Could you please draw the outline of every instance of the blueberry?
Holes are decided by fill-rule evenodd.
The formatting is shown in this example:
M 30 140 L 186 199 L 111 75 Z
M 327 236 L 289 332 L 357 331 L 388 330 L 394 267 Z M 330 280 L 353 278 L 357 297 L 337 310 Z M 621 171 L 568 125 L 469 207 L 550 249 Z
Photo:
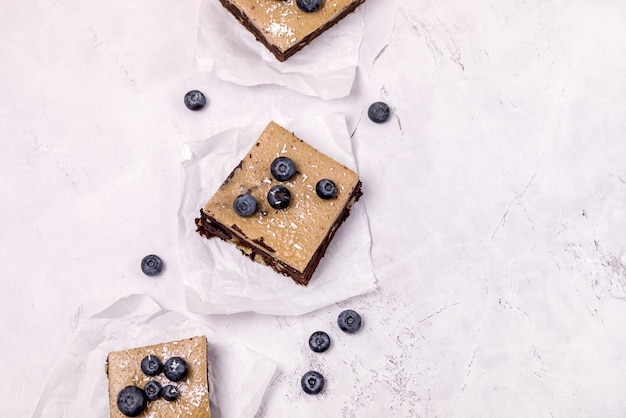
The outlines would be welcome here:
M 312 351 L 319 353 L 326 351 L 330 346 L 330 338 L 328 334 L 322 331 L 316 331 L 310 336 L 309 341 L 309 346 Z
M 243 217 L 248 217 L 252 215 L 256 212 L 257 208 L 257 203 L 253 196 L 248 193 L 242 194 L 236 197 L 233 203 L 233 208 L 235 212 L 239 215 Z
M 161 361 L 157 356 L 153 355 L 148 355 L 142 359 L 141 364 L 141 369 L 143 373 L 149 376 L 154 376 L 162 372 L 163 365 Z
M 290 158 L 286 157 L 278 157 L 271 163 L 270 167 L 270 171 L 272 175 L 276 180 L 281 181 L 286 181 L 290 179 L 295 174 L 296 170 L 295 163 Z
M 390 113 L 390 108 L 386 103 L 382 102 L 376 102 L 371 104 L 368 110 L 368 115 L 369 119 L 376 123 L 382 123 L 388 120 Z
M 185 378 L 188 372 L 188 367 L 186 361 L 180 357 L 171 357 L 165 362 L 164 369 L 164 374 L 170 381 L 177 382 Z
M 144 387 L 144 391 L 148 400 L 150 401 L 154 401 L 160 397 L 161 393 L 162 387 L 160 383 L 156 381 L 149 381 Z
M 267 197 L 268 202 L 270 206 L 276 209 L 283 209 L 288 207 L 291 201 L 291 194 L 287 188 L 281 185 L 277 185 L 272 187 L 269 191 Z
M 296 3 L 299 8 L 303 11 L 309 13 L 309 12 L 313 12 L 317 10 L 321 7 L 322 1 L 323 0 L 296 0 Z
M 331 180 L 327 179 L 323 179 L 318 181 L 316 185 L 316 192 L 319 197 L 326 200 L 331 199 L 335 197 L 337 193 L 337 189 L 335 183 Z
M 345 310 L 339 314 L 337 322 L 340 329 L 345 332 L 351 334 L 356 333 L 361 327 L 361 316 L 356 312 L 352 310 Z
M 197 90 L 192 90 L 187 92 L 184 97 L 184 101 L 185 105 L 188 109 L 196 111 L 202 109 L 206 104 L 206 97 L 201 91 Z
M 156 255 L 152 254 L 144 257 L 141 262 L 141 268 L 143 273 L 149 276 L 153 276 L 158 275 L 162 271 L 163 267 L 163 262 L 161 258 Z
M 317 394 L 321 392 L 324 386 L 324 379 L 323 375 L 314 371 L 310 371 L 305 373 L 301 379 L 301 385 L 304 392 L 308 394 Z
M 148 400 L 144 391 L 136 386 L 126 386 L 118 393 L 117 400 L 117 406 L 121 413 L 130 417 L 135 417 L 141 414 L 147 406 Z
M 164 387 L 163 386 L 162 394 L 163 398 L 168 401 L 174 401 L 178 399 L 180 392 L 179 394 L 178 388 L 174 385 L 169 384 Z

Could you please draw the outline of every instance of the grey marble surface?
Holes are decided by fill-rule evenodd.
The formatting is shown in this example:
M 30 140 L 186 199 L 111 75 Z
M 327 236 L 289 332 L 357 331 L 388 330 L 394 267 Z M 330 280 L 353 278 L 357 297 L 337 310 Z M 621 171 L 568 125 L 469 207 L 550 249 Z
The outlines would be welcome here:
M 359 51 L 359 63 L 350 96 L 327 101 L 272 85 L 245 87 L 223 81 L 193 67 L 200 1 L 118 0 L 84 2 L 64 0 L 11 0 L 0 2 L 0 190 L 2 194 L 0 246 L 0 322 L 3 377 L 10 382 L 0 392 L 1 416 L 20 417 L 31 415 L 57 357 L 66 350 L 86 319 L 127 294 L 146 293 L 170 310 L 186 311 L 177 246 L 182 144 L 257 121 L 338 112 L 346 117 L 365 194 L 360 203 L 367 209 L 378 288 L 374 292 L 294 318 L 245 314 L 203 317 L 204 323 L 274 360 L 280 366 L 256 417 L 491 417 L 626 417 L 626 240 L 626 60 L 624 56 L 626 4 L 622 1 L 367 0 L 362 12 L 366 30 Z M 314 367 L 327 376 L 327 389 L 318 397 L 305 396 L 298 387 L 300 375 Z M 365 327 L 353 337 L 341 333 L 335 325 L 336 316 L 344 307 L 360 311 Z M 158 279 L 142 276 L 137 264 L 147 253 L 160 253 L 168 267 Z M 330 352 L 316 356 L 305 346 L 310 332 L 327 329 L 334 341 Z M 391 122 L 372 125 L 365 115 L 369 103 L 383 99 L 394 108 Z M 210 105 L 200 113 L 189 112 L 182 104 L 182 95 L 194 87 L 206 92 Z

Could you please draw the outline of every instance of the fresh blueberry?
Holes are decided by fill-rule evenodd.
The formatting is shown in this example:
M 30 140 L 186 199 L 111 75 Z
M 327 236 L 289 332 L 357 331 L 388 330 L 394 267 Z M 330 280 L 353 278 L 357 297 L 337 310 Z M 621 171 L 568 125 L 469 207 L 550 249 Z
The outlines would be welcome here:
M 312 351 L 319 353 L 326 351 L 330 346 L 330 338 L 328 334 L 322 331 L 316 331 L 310 336 L 309 341 L 309 346 Z
M 267 200 L 270 206 L 276 209 L 283 209 L 288 207 L 291 201 L 291 194 L 287 188 L 281 185 L 277 185 L 272 187 L 269 191 L 267 196 Z
M 321 7 L 322 3 L 322 0 L 296 0 L 296 3 L 299 8 L 303 11 L 309 13 L 309 12 L 313 12 L 317 10 Z
M 243 217 L 248 217 L 252 215 L 256 212 L 257 208 L 257 203 L 253 196 L 248 193 L 240 195 L 236 197 L 233 203 L 233 208 L 235 212 L 239 215 Z
M 130 417 L 135 417 L 140 415 L 144 411 L 147 406 L 148 399 L 144 391 L 136 386 L 126 386 L 118 393 L 117 400 L 117 406 L 121 413 Z
M 143 273 L 149 276 L 153 276 L 158 275 L 162 271 L 163 267 L 163 262 L 161 258 L 156 255 L 152 254 L 144 257 L 141 262 L 141 268 Z
M 295 163 L 290 158 L 286 157 L 278 157 L 271 163 L 270 167 L 270 171 L 272 175 L 276 180 L 281 181 L 288 181 L 295 174 L 296 170 Z
M 142 359 L 141 364 L 141 369 L 146 375 L 150 376 L 154 376 L 160 373 L 163 369 L 163 365 L 161 361 L 157 356 L 153 355 L 148 355 Z
M 317 394 L 321 392 L 324 386 L 324 379 L 323 375 L 318 372 L 314 371 L 310 371 L 305 373 L 301 379 L 301 386 L 304 392 L 308 394 Z
M 188 372 L 188 367 L 186 361 L 180 357 L 171 357 L 165 362 L 164 369 L 164 374 L 170 381 L 177 382 L 185 378 Z
M 353 334 L 357 332 L 361 327 L 361 316 L 356 312 L 352 310 L 345 310 L 339 314 L 337 322 L 340 329 L 346 333 Z
M 369 119 L 376 123 L 382 123 L 388 120 L 390 113 L 390 108 L 386 103 L 382 102 L 376 102 L 372 103 L 368 109 L 368 115 Z
M 179 394 L 178 388 L 174 385 L 169 384 L 164 387 L 163 386 L 162 394 L 163 398 L 168 401 L 174 401 L 178 399 L 180 392 Z
M 160 383 L 156 381 L 149 381 L 144 387 L 144 391 L 148 400 L 150 401 L 154 401 L 160 397 L 161 393 L 162 387 Z
M 322 179 L 317 182 L 316 187 L 316 192 L 319 197 L 326 200 L 331 199 L 335 197 L 337 193 L 337 189 L 335 184 L 332 180 L 326 179 Z
M 188 109 L 196 111 L 202 109 L 206 104 L 206 97 L 201 91 L 197 90 L 192 90 L 187 92 L 184 97 L 184 101 L 185 105 Z

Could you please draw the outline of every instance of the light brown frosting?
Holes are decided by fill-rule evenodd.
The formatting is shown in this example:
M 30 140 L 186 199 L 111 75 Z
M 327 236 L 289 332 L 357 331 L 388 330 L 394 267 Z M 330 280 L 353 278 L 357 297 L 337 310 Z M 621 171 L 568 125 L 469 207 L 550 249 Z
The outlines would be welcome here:
M 111 352 L 107 358 L 107 369 L 109 385 L 110 418 L 126 418 L 117 407 L 117 396 L 121 389 L 130 385 L 135 385 L 142 389 L 150 380 L 157 380 L 163 387 L 168 384 L 173 384 L 178 387 L 180 394 L 176 401 L 170 401 L 160 398 L 155 401 L 149 401 L 146 410 L 139 416 L 144 418 L 171 417 L 210 418 L 210 411 L 207 360 L 207 342 L 206 337 L 200 336 L 187 339 L 121 351 Z M 162 373 L 156 376 L 146 376 L 141 369 L 141 360 L 148 355 L 157 355 L 164 364 L 168 358 L 176 356 L 181 357 L 186 361 L 189 368 L 187 377 L 180 382 L 170 382 Z
M 323 0 L 321 8 L 313 12 L 304 12 L 297 7 L 295 0 L 228 0 L 246 15 L 252 24 L 262 33 L 269 42 L 277 47 L 283 52 L 297 44 L 304 38 L 314 32 L 326 23 L 333 20 L 344 10 L 358 1 L 354 0 Z
M 271 254 L 275 258 L 299 271 L 303 272 L 331 228 L 342 212 L 359 181 L 357 173 L 317 150 L 274 122 L 270 122 L 236 169 L 205 205 L 203 211 L 223 225 L 236 231 L 245 238 L 248 243 Z M 296 175 L 286 182 L 277 181 L 271 176 L 270 167 L 273 160 L 280 156 L 286 156 L 293 160 L 296 166 Z M 274 185 L 285 185 L 291 192 L 291 205 L 285 209 L 276 210 L 267 203 L 267 193 Z M 251 193 L 258 203 L 258 211 L 250 217 L 242 217 L 233 210 L 233 201 L 238 195 L 247 192 Z M 325 178 L 332 180 L 337 186 L 337 197 L 326 201 L 317 196 L 315 189 L 317 181 Z

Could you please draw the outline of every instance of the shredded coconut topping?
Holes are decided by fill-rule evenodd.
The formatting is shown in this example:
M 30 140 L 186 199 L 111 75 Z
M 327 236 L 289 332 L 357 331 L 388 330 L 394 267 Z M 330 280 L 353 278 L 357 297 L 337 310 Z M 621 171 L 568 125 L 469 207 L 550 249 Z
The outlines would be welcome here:
M 291 36 L 295 35 L 293 29 L 289 27 L 285 24 L 276 22 L 271 22 L 266 26 L 266 31 L 274 36 L 279 36 L 284 37 Z

